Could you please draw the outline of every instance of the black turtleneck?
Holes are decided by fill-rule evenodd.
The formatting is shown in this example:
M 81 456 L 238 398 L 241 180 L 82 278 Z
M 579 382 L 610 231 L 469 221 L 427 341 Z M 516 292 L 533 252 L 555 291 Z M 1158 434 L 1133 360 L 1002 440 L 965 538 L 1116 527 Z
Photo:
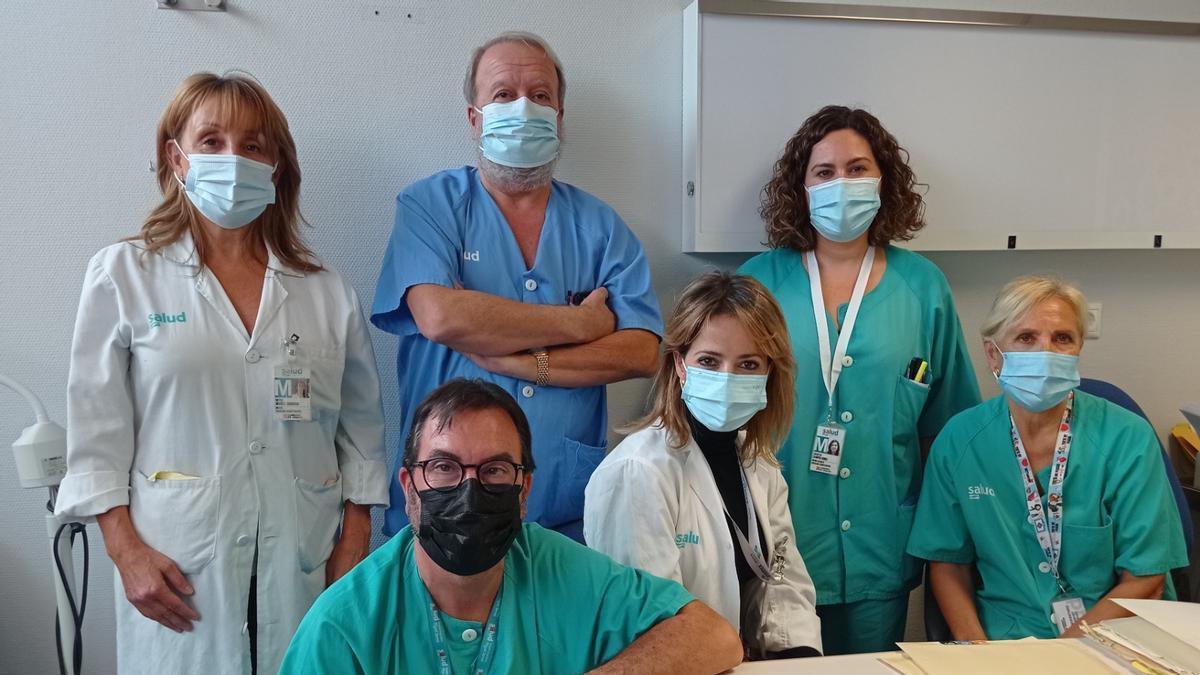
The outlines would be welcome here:
M 712 472 L 720 495 L 731 518 L 748 538 L 757 536 L 760 544 L 766 554 L 760 526 L 758 533 L 748 533 L 748 516 L 742 483 L 740 461 L 737 450 L 737 431 L 723 432 L 710 430 L 697 420 L 687 411 L 686 416 L 693 438 L 703 454 Z M 740 589 L 749 580 L 756 577 L 738 542 L 737 536 L 730 523 L 730 535 L 734 545 L 735 566 Z
M 694 440 L 706 459 L 714 477 L 720 495 L 729 515 L 744 534 L 748 528 L 748 516 L 742 483 L 740 461 L 737 450 L 737 431 L 721 432 L 710 430 L 694 418 L 689 411 L 684 411 Z M 738 542 L 737 535 L 727 516 L 734 551 L 735 567 L 740 589 L 756 576 Z M 820 652 L 810 646 L 800 646 L 765 655 L 767 659 L 821 656 Z M 757 537 L 764 554 L 770 560 L 760 522 L 758 533 L 747 533 L 747 537 Z

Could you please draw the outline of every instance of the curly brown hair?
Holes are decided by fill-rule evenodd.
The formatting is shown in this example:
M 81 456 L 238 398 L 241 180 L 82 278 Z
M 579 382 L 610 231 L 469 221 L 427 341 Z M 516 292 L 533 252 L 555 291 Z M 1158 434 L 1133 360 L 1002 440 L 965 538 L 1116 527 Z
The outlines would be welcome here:
M 872 114 L 864 110 L 838 106 L 826 106 L 806 120 L 788 142 L 774 167 L 772 177 L 762 190 L 759 213 L 765 223 L 769 247 L 774 248 L 790 248 L 801 251 L 813 249 L 819 236 L 811 224 L 804 180 L 813 147 L 830 133 L 844 129 L 854 130 L 867 140 L 882 174 L 880 189 L 881 206 L 869 230 L 869 242 L 875 246 L 882 246 L 894 241 L 909 241 L 924 225 L 924 205 L 922 197 L 915 189 L 918 184 L 912 170 L 908 165 L 909 154 Z

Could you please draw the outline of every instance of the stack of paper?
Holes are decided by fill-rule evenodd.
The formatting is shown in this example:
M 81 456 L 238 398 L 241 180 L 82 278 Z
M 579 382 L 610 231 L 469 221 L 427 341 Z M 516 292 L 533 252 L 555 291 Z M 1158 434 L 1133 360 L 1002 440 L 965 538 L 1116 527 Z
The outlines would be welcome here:
M 1134 673 L 1140 675 L 1200 675 L 1200 604 L 1155 600 L 1135 600 L 1117 599 L 1117 603 L 1134 613 L 1134 617 L 1107 620 L 1095 625 L 1082 624 L 1085 639 L 1025 640 L 970 643 L 900 643 L 901 652 L 882 656 L 878 660 L 901 675 L 1012 675 L 1016 673 L 1060 672 L 1072 675 L 1111 675 L 1115 673 Z
M 1110 675 L 1127 672 L 1123 667 L 1106 659 L 1077 640 L 1019 640 L 972 643 L 899 643 L 904 655 L 890 655 L 880 660 L 885 664 L 904 675 L 1011 675 L 1017 673 L 1061 672 L 1073 675 Z
M 1153 600 L 1135 600 L 1117 599 L 1116 602 L 1138 616 L 1104 621 L 1096 626 L 1085 626 L 1085 633 L 1133 670 L 1145 673 L 1161 673 L 1169 675 L 1200 675 L 1200 604 Z

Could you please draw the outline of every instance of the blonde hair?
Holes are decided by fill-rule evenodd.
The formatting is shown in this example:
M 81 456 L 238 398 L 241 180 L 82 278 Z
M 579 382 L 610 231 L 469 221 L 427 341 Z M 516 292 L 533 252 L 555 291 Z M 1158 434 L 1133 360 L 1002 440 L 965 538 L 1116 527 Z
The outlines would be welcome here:
M 993 340 L 1005 334 L 1014 324 L 1039 303 L 1052 299 L 1060 299 L 1069 305 L 1075 313 L 1080 337 L 1086 335 L 1087 321 L 1086 300 L 1082 292 L 1076 287 L 1056 277 L 1045 275 L 1030 275 L 1016 278 L 1005 285 L 995 299 L 980 331 L 983 338 Z
M 768 360 L 767 407 L 755 415 L 746 426 L 746 437 L 738 452 L 745 464 L 759 458 L 777 466 L 775 454 L 789 432 L 793 414 L 795 365 L 785 320 L 777 302 L 761 283 L 748 276 L 713 271 L 696 278 L 683 291 L 666 324 L 663 339 L 664 356 L 654 379 L 649 413 L 623 430 L 627 433 L 659 422 L 668 432 L 672 447 L 682 448 L 690 438 L 685 405 L 681 397 L 682 385 L 675 366 L 675 356 L 684 357 L 709 319 L 715 316 L 729 316 L 737 319 L 750 334 L 757 347 Z
M 148 216 L 138 234 L 129 239 L 140 239 L 146 251 L 153 253 L 179 240 L 185 232 L 191 231 L 200 265 L 205 265 L 205 241 L 198 213 L 177 181 L 166 150 L 168 141 L 179 138 L 195 111 L 211 100 L 217 101 L 219 115 L 226 121 L 250 116 L 264 135 L 266 152 L 275 158 L 277 168 L 275 173 L 276 199 L 262 214 L 247 226 L 247 242 L 263 241 L 284 265 L 303 272 L 315 272 L 323 269 L 300 236 L 298 224 L 304 222 L 299 210 L 299 193 L 301 178 L 295 147 L 285 116 L 260 83 L 245 75 L 232 73 L 221 76 L 210 73 L 196 73 L 185 79 L 175 92 L 160 120 L 156 134 L 157 168 L 156 175 L 163 200 Z

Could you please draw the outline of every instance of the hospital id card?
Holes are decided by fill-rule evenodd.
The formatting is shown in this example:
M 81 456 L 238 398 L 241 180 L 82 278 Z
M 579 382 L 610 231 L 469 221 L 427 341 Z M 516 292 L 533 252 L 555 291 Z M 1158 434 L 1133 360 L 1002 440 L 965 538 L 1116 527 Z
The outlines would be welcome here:
M 812 452 L 810 467 L 811 471 L 832 475 L 837 474 L 842 452 L 844 452 L 845 428 L 835 422 L 829 420 L 817 427 Z
M 1052 617 L 1058 629 L 1060 634 L 1064 632 L 1077 622 L 1086 612 L 1082 599 L 1078 597 L 1061 597 L 1052 602 Z
M 301 366 L 287 365 L 275 368 L 274 391 L 274 408 L 276 418 L 283 421 L 312 421 L 309 368 Z

